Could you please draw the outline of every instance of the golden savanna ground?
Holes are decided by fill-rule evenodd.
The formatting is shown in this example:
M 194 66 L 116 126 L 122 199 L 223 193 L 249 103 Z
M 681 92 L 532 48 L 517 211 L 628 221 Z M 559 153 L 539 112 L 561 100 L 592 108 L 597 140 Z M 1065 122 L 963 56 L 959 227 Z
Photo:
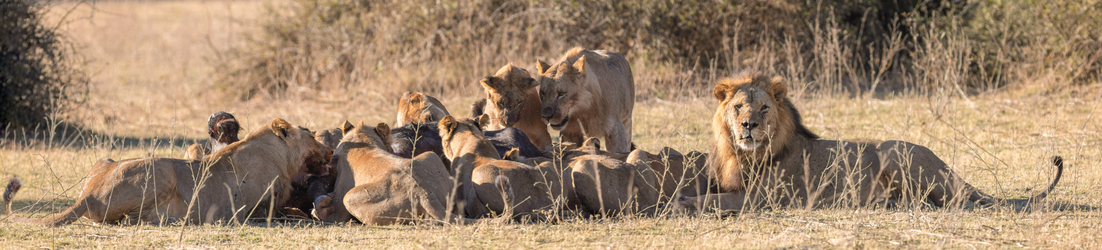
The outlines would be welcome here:
M 419 225 L 372 227 L 352 224 L 266 223 L 259 221 L 245 225 L 161 226 L 129 226 L 99 225 L 83 219 L 72 225 L 56 228 L 9 225 L 0 226 L 0 248 L 164 248 L 300 248 L 318 246 L 325 248 L 536 248 L 770 248 L 774 247 L 881 248 L 1102 248 L 1102 214 L 1095 208 L 1102 205 L 1102 174 L 1095 168 L 1102 164 L 1102 115 L 1095 112 L 1102 104 L 1102 90 L 1097 84 L 1052 91 L 1025 88 L 970 96 L 887 94 L 875 99 L 852 98 L 794 90 L 795 101 L 810 129 L 828 139 L 901 139 L 928 146 L 970 183 L 997 197 L 1022 197 L 1044 187 L 1055 171 L 1047 162 L 1052 155 L 1065 157 L 1066 173 L 1054 192 L 1031 212 L 1016 212 L 1008 209 L 834 208 L 809 211 L 792 209 L 748 212 L 731 216 L 631 218 L 585 220 L 573 219 L 554 224 L 513 224 L 490 222 L 466 226 Z M 160 1 L 156 2 L 98 2 L 93 6 L 61 4 L 51 8 L 50 21 L 69 13 L 61 27 L 88 61 L 83 68 L 93 79 L 87 103 L 63 121 L 84 126 L 83 139 L 0 140 L 0 173 L 22 176 L 25 186 L 13 204 L 19 217 L 41 217 L 72 204 L 92 163 L 103 157 L 122 159 L 149 155 L 181 158 L 185 144 L 203 137 L 206 116 L 221 109 L 233 113 L 248 132 L 279 116 L 294 124 L 318 129 L 335 127 L 343 120 L 392 123 L 399 91 L 380 91 L 354 88 L 335 93 L 307 89 L 293 90 L 293 98 L 277 99 L 262 97 L 245 101 L 225 97 L 211 75 L 226 50 L 245 41 L 265 2 Z M 635 104 L 634 141 L 645 150 L 668 146 L 684 152 L 706 149 L 710 136 L 709 123 L 716 104 L 709 87 L 697 94 L 665 100 L 650 97 Z M 466 116 L 469 106 L 481 92 L 476 82 L 490 71 L 470 75 L 471 88 L 434 94 L 455 114 Z M 532 71 L 535 56 L 515 63 Z M 646 65 L 634 64 L 633 70 L 640 73 Z M 540 59 L 556 58 L 560 55 L 538 55 Z M 653 79 L 636 76 L 637 82 Z

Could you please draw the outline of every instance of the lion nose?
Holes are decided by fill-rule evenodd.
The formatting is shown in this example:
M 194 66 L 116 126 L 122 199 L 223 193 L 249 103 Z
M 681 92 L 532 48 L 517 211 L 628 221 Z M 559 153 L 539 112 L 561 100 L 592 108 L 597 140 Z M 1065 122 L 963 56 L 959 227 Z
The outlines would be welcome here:
M 754 122 L 744 122 L 740 124 L 747 129 L 753 129 L 757 127 L 758 125 L 758 123 Z
M 553 109 L 550 107 L 544 107 L 546 108 L 542 108 L 540 112 L 540 116 L 545 119 L 549 119 L 552 118 Z

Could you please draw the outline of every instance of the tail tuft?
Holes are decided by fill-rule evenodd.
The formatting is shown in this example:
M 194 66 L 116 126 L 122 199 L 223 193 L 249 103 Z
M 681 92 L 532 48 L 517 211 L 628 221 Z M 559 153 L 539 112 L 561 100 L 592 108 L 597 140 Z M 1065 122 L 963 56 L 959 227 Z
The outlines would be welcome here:
M 21 179 L 17 177 L 12 177 L 9 181 L 8 185 L 6 186 L 5 191 L 3 195 L 3 200 L 10 203 L 14 197 L 17 192 L 18 192 L 22 185 Z
M 5 215 L 11 215 L 12 211 L 11 207 L 12 201 L 16 193 L 18 192 L 22 185 L 21 179 L 17 177 L 13 176 L 9 181 L 8 185 L 6 186 L 5 191 L 3 195 L 3 207 Z
M 1063 169 L 1063 158 L 1060 156 L 1053 156 L 1052 159 L 1053 164 L 1059 168 Z

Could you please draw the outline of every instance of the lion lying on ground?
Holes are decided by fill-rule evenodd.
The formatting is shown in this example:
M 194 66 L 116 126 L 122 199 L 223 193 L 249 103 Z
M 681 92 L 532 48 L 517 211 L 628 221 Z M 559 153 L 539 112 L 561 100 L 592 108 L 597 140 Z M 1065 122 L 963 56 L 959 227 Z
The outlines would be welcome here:
M 707 177 L 705 169 L 707 154 L 695 151 L 690 152 L 684 155 L 674 149 L 668 147 L 664 147 L 655 154 L 644 151 L 648 163 L 658 181 L 657 187 L 660 192 L 660 200 L 664 203 L 679 195 L 694 196 L 705 193 L 707 189 Z M 590 154 L 607 156 L 617 160 L 628 162 L 629 154 L 624 154 L 605 151 L 601 149 L 599 139 L 595 138 L 588 138 L 582 146 L 574 150 Z
M 626 161 L 617 160 L 607 156 L 593 154 L 576 157 L 570 163 L 571 177 L 574 191 L 581 206 L 586 214 L 601 214 L 605 216 L 638 213 L 649 216 L 655 214 L 660 203 L 659 186 L 655 173 L 650 167 L 646 152 L 637 149 L 627 156 Z
M 401 127 L 407 124 L 416 123 L 424 123 L 437 121 L 450 114 L 441 102 L 434 97 L 418 92 L 413 92 L 405 91 L 398 103 L 398 109 L 397 118 L 394 127 Z
M 389 127 L 384 123 L 380 123 L 375 127 L 365 126 L 362 121 L 356 126 L 346 122 L 342 128 L 344 136 L 335 152 L 333 173 L 337 177 L 333 198 L 322 203 L 332 203 L 332 213 L 316 213 L 320 220 L 342 222 L 348 221 L 354 217 L 364 224 L 377 225 L 386 225 L 409 221 L 416 218 L 424 217 L 447 223 L 455 222 L 464 223 L 465 221 L 448 212 L 450 195 L 453 190 L 453 183 L 448 170 L 435 153 L 427 152 L 410 159 L 398 157 L 386 150 L 387 146 L 383 140 L 389 133 Z
M 490 141 L 483 137 L 479 128 L 491 122 L 488 115 L 483 115 L 476 121 L 458 121 L 449 115 L 439 122 L 439 131 L 445 155 L 453 160 L 452 165 L 457 177 L 462 181 L 461 190 L 462 199 L 466 202 L 463 212 L 469 217 L 478 218 L 493 214 L 512 216 L 519 218 L 539 219 L 538 211 L 553 210 L 555 204 L 567 205 L 567 197 L 571 197 L 573 193 L 569 186 L 564 187 L 561 183 L 571 183 L 570 176 L 562 169 L 555 169 L 551 163 L 532 166 L 509 160 L 503 160 Z
M 540 116 L 540 98 L 538 93 L 539 85 L 526 70 L 508 64 L 500 69 L 492 76 L 488 76 L 481 80 L 480 85 L 485 89 L 486 97 L 472 105 L 471 118 L 476 119 L 483 114 L 490 115 L 491 122 L 489 126 L 481 129 L 490 130 L 499 130 L 508 127 L 515 127 L 521 130 L 533 144 L 541 150 L 545 150 L 550 147 L 552 140 L 547 128 L 547 125 Z
M 537 61 L 537 67 L 540 77 L 540 86 L 539 93 L 541 104 L 540 115 L 553 129 L 561 130 L 560 137 L 565 141 L 581 144 L 586 137 L 595 137 L 603 139 L 611 152 L 626 153 L 631 152 L 632 134 L 632 117 L 634 101 L 634 82 L 630 65 L 621 54 L 602 50 L 592 51 L 577 47 L 567 52 L 555 65 L 548 65 L 541 61 Z
M 736 210 L 746 206 L 759 207 L 770 200 L 780 205 L 815 207 L 842 202 L 865 205 L 883 202 L 926 202 L 938 207 L 957 204 L 966 199 L 983 206 L 1005 203 L 1024 205 L 1043 198 L 1057 185 L 1063 170 L 1062 160 L 1055 156 L 1056 175 L 1046 190 L 1030 198 L 1009 200 L 999 199 L 986 194 L 964 181 L 927 147 L 902 141 L 843 141 L 821 140 L 801 123 L 800 114 L 787 96 L 787 90 L 780 77 L 770 77 L 751 71 L 734 78 L 720 80 L 714 90 L 714 95 L 720 102 L 713 119 L 714 144 L 708 162 L 710 176 L 717 182 L 720 194 L 682 199 L 679 205 L 685 208 L 698 208 L 702 205 L 709 209 Z
M 182 221 L 186 223 L 207 223 L 229 220 L 243 221 L 251 216 L 267 216 L 270 207 L 280 207 L 286 200 L 291 187 L 291 177 L 306 170 L 306 165 L 327 163 L 332 153 L 331 149 L 319 144 L 306 129 L 294 126 L 281 119 L 274 119 L 267 128 L 254 131 L 243 140 L 229 145 L 207 157 L 206 161 L 160 158 L 144 158 L 116 161 L 105 158 L 96 163 L 92 168 L 88 179 L 75 203 L 63 212 L 46 218 L 33 219 L 15 218 L 14 223 L 53 226 L 67 225 L 83 216 L 100 223 L 135 223 L 148 222 L 160 224 Z

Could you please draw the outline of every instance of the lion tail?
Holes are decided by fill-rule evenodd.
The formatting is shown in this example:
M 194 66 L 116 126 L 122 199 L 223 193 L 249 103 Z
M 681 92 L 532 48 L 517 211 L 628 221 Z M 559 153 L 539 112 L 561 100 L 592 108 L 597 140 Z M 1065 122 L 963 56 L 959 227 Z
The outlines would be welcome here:
M 14 197 L 21 187 L 22 183 L 18 177 L 14 177 L 10 179 L 3 195 L 4 207 L 8 210 L 4 213 L 16 224 L 29 225 L 60 226 L 67 225 L 83 216 L 87 211 L 87 207 L 84 203 L 85 199 L 81 199 L 75 204 L 70 207 L 63 212 L 50 217 L 37 219 L 19 218 L 12 216 L 12 212 L 11 205 Z
M 20 189 L 22 185 L 21 179 L 13 176 L 9 181 L 8 185 L 7 185 L 3 194 L 3 206 L 6 210 L 5 209 L 4 215 L 10 216 L 13 212 L 11 206 L 13 199 L 15 195 Z
M 1051 158 L 1052 164 L 1056 167 L 1057 171 L 1051 183 L 1046 190 L 1027 199 L 1018 200 L 1018 202 L 1028 203 L 1041 200 L 1045 198 L 1054 189 L 1058 183 L 1062 175 L 1064 169 L 1063 158 L 1060 156 L 1055 156 Z
M 981 204 L 984 203 L 1000 203 L 1021 206 L 1025 206 L 1031 203 L 1044 199 L 1055 188 L 1062 176 L 1064 168 L 1064 159 L 1060 156 L 1054 156 L 1051 160 L 1057 171 L 1050 185 L 1042 192 L 1025 199 L 1001 199 L 990 197 L 975 197 L 977 196 L 983 196 L 977 192 L 974 192 L 972 196 L 972 200 L 975 201 L 979 200 Z M 986 206 L 991 204 L 982 204 Z
M 511 185 L 509 181 L 509 178 L 503 175 L 499 175 L 494 179 L 494 183 L 498 190 L 501 195 L 504 202 L 504 209 L 503 214 L 507 216 L 506 218 L 511 217 L 512 209 L 513 205 L 515 196 Z

